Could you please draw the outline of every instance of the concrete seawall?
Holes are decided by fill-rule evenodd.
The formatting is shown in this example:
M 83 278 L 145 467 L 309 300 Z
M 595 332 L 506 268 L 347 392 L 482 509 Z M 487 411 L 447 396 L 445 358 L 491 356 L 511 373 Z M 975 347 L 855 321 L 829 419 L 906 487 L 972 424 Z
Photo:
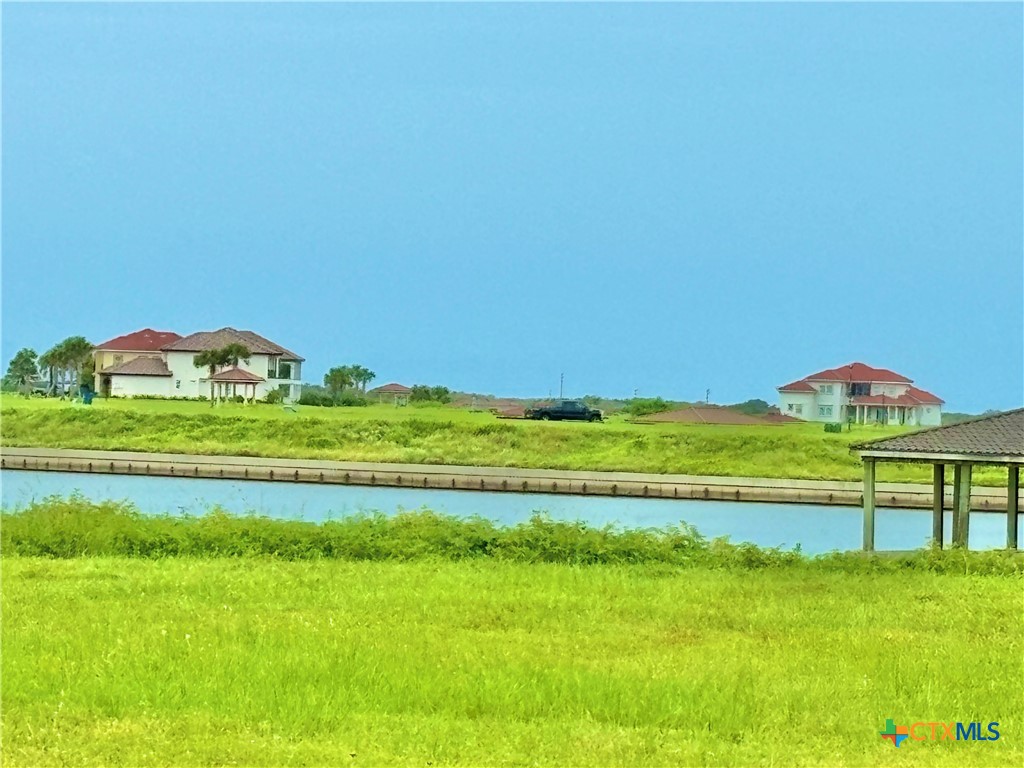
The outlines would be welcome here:
M 861 506 L 862 483 L 852 482 L 678 475 L 463 466 L 377 463 L 86 450 L 5 447 L 0 450 L 0 465 L 3 469 L 118 474 L 330 484 L 365 485 L 483 491 L 714 500 Z M 876 488 L 876 505 L 884 507 L 931 509 L 931 485 L 879 483 Z M 998 512 L 1007 510 L 1006 488 L 976 487 L 972 491 L 972 510 Z M 946 486 L 946 508 L 952 505 L 952 487 Z

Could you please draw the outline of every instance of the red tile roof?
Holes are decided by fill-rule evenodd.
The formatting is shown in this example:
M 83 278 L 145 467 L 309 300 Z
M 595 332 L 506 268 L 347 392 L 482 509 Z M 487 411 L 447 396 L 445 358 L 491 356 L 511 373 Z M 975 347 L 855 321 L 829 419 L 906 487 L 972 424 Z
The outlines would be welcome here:
M 216 331 L 195 333 L 167 344 L 161 348 L 166 351 L 182 351 L 199 352 L 222 348 L 233 343 L 242 344 L 254 354 L 262 354 L 274 356 L 280 355 L 282 360 L 302 362 L 303 358 L 273 342 L 251 331 L 226 327 Z
M 806 380 L 800 380 L 778 388 L 778 391 L 795 392 L 816 392 L 815 388 L 809 384 Z
M 251 372 L 241 369 L 237 367 L 233 367 L 217 373 L 206 380 L 217 382 L 238 382 L 255 383 L 264 382 L 265 379 Z
M 172 374 L 163 360 L 159 358 L 145 357 L 137 357 L 125 362 L 100 370 L 101 375 L 129 375 L 170 377 Z
M 412 392 L 411 388 L 405 386 L 397 383 L 390 383 L 371 390 L 372 393 L 377 394 L 395 393 L 396 394 L 408 394 Z
M 823 381 L 864 382 L 912 383 L 912 380 L 887 369 L 876 368 L 859 362 L 854 362 L 847 365 L 832 369 L 827 369 L 806 377 L 805 381 Z
M 944 401 L 931 393 L 913 386 L 909 386 L 906 394 L 924 404 L 944 404 Z
M 146 328 L 132 333 L 116 337 L 96 346 L 96 350 L 137 351 L 158 351 L 164 346 L 183 338 L 175 332 L 158 331 Z

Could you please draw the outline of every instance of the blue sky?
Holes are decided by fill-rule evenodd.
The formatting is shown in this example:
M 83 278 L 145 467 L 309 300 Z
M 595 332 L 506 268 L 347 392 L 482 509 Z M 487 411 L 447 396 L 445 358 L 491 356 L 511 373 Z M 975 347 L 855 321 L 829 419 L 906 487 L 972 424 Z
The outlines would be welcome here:
M 41 351 L 65 336 L 79 333 L 96 342 L 146 326 L 185 333 L 228 325 L 255 330 L 307 357 L 304 379 L 317 381 L 331 364 L 362 363 L 387 380 L 514 396 L 555 394 L 563 371 L 567 395 L 646 396 L 726 402 L 776 397 L 775 387 L 814 371 L 858 360 L 904 373 L 960 411 L 1015 407 L 1024 401 L 1023 11 L 1020 4 L 451 5 L 4 5 L 3 9 L 2 349 L 4 364 L 23 345 Z

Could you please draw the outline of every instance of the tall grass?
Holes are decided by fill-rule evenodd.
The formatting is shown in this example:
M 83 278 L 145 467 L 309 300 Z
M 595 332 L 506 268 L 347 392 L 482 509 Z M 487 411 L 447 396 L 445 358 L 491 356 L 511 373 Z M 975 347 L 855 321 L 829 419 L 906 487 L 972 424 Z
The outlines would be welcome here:
M 391 462 L 664 473 L 857 481 L 862 471 L 859 459 L 849 452 L 850 443 L 887 433 L 863 428 L 849 433 L 825 434 L 819 425 L 754 426 L 575 424 L 499 421 L 489 414 L 469 413 L 451 408 L 397 409 L 387 407 L 308 409 L 294 415 L 269 406 L 210 408 L 200 403 L 110 401 L 87 409 L 5 398 L 0 413 L 3 445 Z M 929 466 L 884 463 L 879 468 L 879 480 L 891 482 L 930 482 Z M 984 485 L 1006 485 L 1006 476 L 997 468 L 977 468 L 974 482 Z
M 155 559 L 170 557 L 270 557 L 282 560 L 338 559 L 356 561 L 471 560 L 578 565 L 644 565 L 754 569 L 800 567 L 867 572 L 897 570 L 1024 575 L 1024 558 L 1001 551 L 976 552 L 929 550 L 908 554 L 867 559 L 857 553 L 837 553 L 810 559 L 797 552 L 706 539 L 686 523 L 662 528 L 622 529 L 611 526 L 594 527 L 582 522 L 555 521 L 541 514 L 514 526 L 503 526 L 481 518 L 462 519 L 425 510 L 409 511 L 391 516 L 380 514 L 359 515 L 320 523 L 281 520 L 258 516 L 236 516 L 217 509 L 199 517 L 145 516 L 128 502 L 93 502 L 75 494 L 67 498 L 51 497 L 14 512 L 4 512 L 0 521 L 0 550 L 5 555 L 61 558 L 115 556 Z
M 472 765 L 640 765 L 1019 766 L 1024 759 L 1020 690 L 1022 626 L 1019 578 L 918 572 L 844 573 L 787 568 L 757 571 L 623 565 L 571 566 L 562 564 L 423 559 L 406 562 L 287 561 L 277 558 L 5 558 L 2 597 L 3 752 L 7 766 L 88 765 Z M 907 742 L 898 751 L 878 736 L 888 716 L 899 722 L 967 720 L 998 721 L 1002 738 L 997 742 Z

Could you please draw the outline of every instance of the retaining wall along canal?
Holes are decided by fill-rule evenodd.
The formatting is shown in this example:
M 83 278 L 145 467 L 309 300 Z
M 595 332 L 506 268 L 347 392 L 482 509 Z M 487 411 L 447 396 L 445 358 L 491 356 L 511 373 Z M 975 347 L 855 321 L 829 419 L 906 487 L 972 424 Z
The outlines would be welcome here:
M 0 465 L 3 469 L 256 480 L 264 481 L 407 487 L 434 489 L 689 499 L 820 504 L 862 506 L 862 483 L 853 482 L 677 475 L 489 467 L 323 461 L 292 459 L 83 450 L 3 447 L 0 451 Z M 876 486 L 876 505 L 885 507 L 932 508 L 932 485 L 881 483 Z M 1006 511 L 1007 499 L 1006 488 L 978 487 L 972 488 L 972 509 L 983 511 Z M 946 505 L 952 506 L 952 486 L 946 487 Z

